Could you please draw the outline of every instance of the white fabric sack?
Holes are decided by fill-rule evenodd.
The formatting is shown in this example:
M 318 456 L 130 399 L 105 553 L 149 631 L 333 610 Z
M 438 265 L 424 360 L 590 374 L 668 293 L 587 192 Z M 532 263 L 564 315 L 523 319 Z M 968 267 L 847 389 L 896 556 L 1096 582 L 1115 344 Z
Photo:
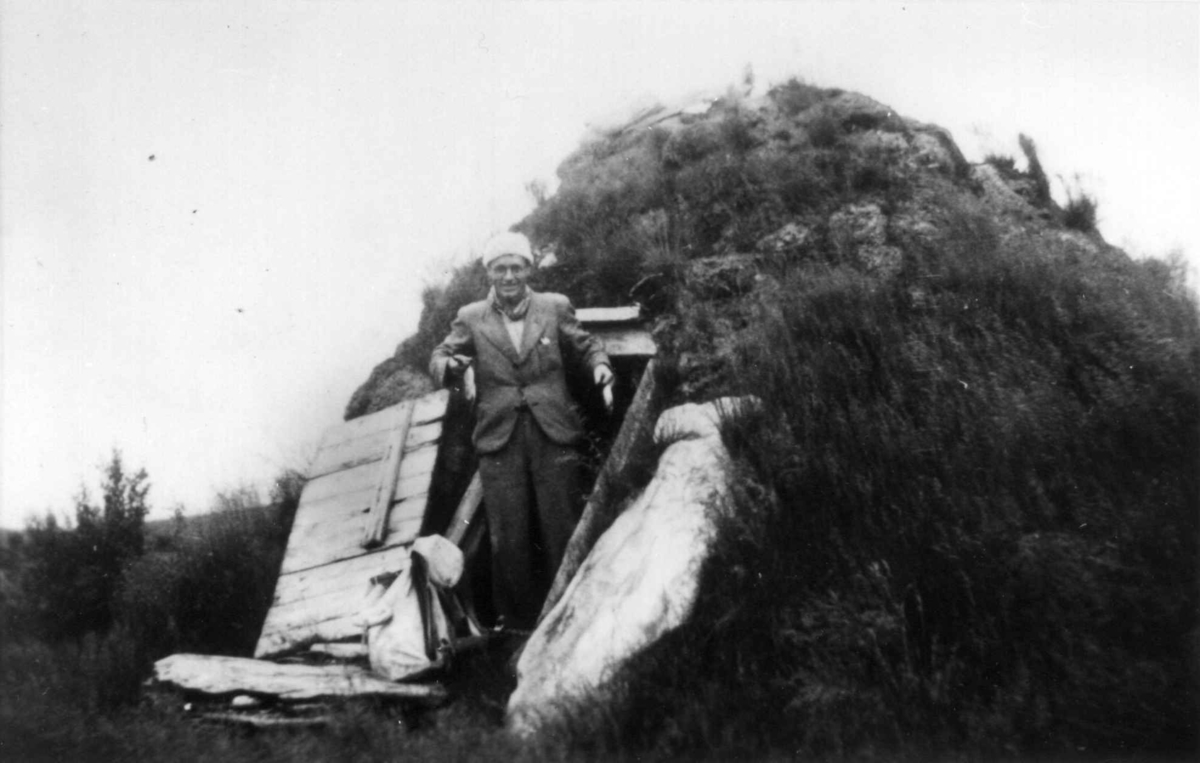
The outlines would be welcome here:
M 464 557 L 461 549 L 452 542 L 441 535 L 432 535 L 419 538 L 413 544 L 412 551 L 422 556 L 426 560 L 430 583 L 445 588 L 453 587 L 461 578 L 464 568 Z
M 453 637 L 452 629 L 443 609 L 435 587 L 435 581 L 446 587 L 453 585 L 462 574 L 463 562 L 461 551 L 449 541 L 439 536 L 431 536 L 414 542 L 411 564 L 387 587 L 375 582 L 367 597 L 369 603 L 354 620 L 354 624 L 365 629 L 369 661 L 373 672 L 394 681 L 411 679 L 444 664 L 444 654 L 438 650 L 431 656 L 427 650 L 426 628 L 430 629 L 434 643 L 439 647 L 449 643 Z M 428 601 L 428 624 L 423 617 L 420 599 L 422 584 Z M 414 574 L 414 568 L 420 564 L 425 566 L 426 575 Z

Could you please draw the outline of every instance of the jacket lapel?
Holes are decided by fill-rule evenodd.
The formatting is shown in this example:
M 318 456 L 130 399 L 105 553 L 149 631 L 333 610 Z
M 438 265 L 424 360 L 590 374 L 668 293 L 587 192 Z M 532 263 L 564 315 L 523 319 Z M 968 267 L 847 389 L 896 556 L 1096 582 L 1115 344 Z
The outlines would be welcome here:
M 489 305 L 486 309 L 481 328 L 482 335 L 506 356 L 511 362 L 516 363 L 521 359 L 518 350 L 513 345 L 504 323 L 504 318 L 494 309 Z M 526 332 L 528 330 L 528 314 L 527 316 Z
M 534 293 L 529 309 L 526 314 L 521 346 L 517 362 L 523 362 L 534 348 L 544 333 L 545 319 L 540 302 Z

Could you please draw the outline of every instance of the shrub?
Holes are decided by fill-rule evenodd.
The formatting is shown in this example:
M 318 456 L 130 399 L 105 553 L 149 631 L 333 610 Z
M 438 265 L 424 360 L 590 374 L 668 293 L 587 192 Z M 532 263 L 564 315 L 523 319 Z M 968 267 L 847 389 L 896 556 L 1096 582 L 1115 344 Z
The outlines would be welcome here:
M 698 160 L 722 148 L 724 137 L 720 124 L 712 120 L 701 120 L 674 131 L 664 145 L 662 156 L 663 165 L 667 168 L 674 170 Z
M 842 128 L 835 115 L 825 110 L 808 124 L 807 129 L 810 142 L 815 147 L 821 149 L 834 148 L 842 139 Z
M 290 528 L 280 507 L 253 507 L 236 503 L 216 512 L 191 519 L 171 550 L 148 554 L 128 569 L 118 607 L 119 617 L 139 643 L 156 657 L 181 651 L 247 656 L 251 655 L 270 604 Z
M 1010 177 L 1019 174 L 1015 166 L 1015 162 L 1012 156 L 989 153 L 984 157 L 984 162 L 994 167 L 1005 177 Z
M 1076 195 L 1071 195 L 1062 215 L 1063 224 L 1071 229 L 1087 233 L 1095 232 L 1097 223 L 1097 205 L 1094 198 L 1084 192 L 1080 192 Z
M 771 89 L 767 94 L 769 98 L 780 112 L 789 117 L 794 116 L 810 108 L 823 100 L 828 96 L 827 91 L 809 84 L 798 78 L 791 78 L 786 82 Z
M 144 547 L 143 528 L 147 507 L 148 477 L 143 469 L 131 475 L 126 472 L 121 452 L 114 450 L 108 464 L 103 466 L 102 505 L 91 504 L 86 488 L 76 498 L 74 525 L 61 526 L 52 514 L 29 523 L 22 551 L 22 568 L 19 575 L 21 620 L 42 637 L 50 639 L 77 638 L 89 632 L 104 631 L 112 621 L 111 605 L 119 588 L 123 568 L 142 554 Z
M 1040 206 L 1047 206 L 1051 198 L 1048 179 L 1039 159 L 1034 141 L 1028 135 L 1020 134 L 1018 138 L 1020 147 L 1026 157 L 1028 166 L 1027 173 L 1034 181 L 1035 189 L 1034 202 Z
M 732 106 L 727 107 L 722 117 L 718 123 L 724 145 L 734 152 L 745 153 L 763 141 L 756 130 L 761 120 L 752 114 L 747 112 L 735 102 Z

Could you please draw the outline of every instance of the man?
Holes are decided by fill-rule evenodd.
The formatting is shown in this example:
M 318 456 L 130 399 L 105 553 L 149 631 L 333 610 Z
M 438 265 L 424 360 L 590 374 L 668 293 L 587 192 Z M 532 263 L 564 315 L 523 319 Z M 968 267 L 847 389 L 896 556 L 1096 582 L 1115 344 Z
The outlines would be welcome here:
M 596 384 L 603 387 L 613 383 L 612 367 L 600 341 L 582 329 L 566 296 L 532 291 L 527 285 L 534 263 L 529 240 L 519 233 L 501 233 L 487 242 L 482 258 L 492 288 L 486 299 L 460 308 L 449 335 L 432 353 L 431 376 L 442 386 L 463 375 L 473 362 L 477 404 L 473 443 L 480 456 L 480 469 L 493 555 L 493 604 L 508 628 L 532 629 L 578 518 L 582 503 L 576 446 L 583 435 L 580 417 L 567 389 L 565 365 L 568 361 L 587 368 Z

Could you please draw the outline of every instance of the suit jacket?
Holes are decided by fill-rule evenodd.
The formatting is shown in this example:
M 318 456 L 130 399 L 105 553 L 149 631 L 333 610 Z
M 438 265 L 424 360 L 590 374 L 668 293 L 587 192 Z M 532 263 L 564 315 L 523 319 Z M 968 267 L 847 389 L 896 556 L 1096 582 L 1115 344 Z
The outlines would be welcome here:
M 514 346 L 504 324 L 504 317 L 486 300 L 468 304 L 459 310 L 448 336 L 432 353 L 430 369 L 434 381 L 443 386 L 450 357 L 457 354 L 474 357 L 477 404 L 473 443 L 481 454 L 500 450 L 510 439 L 520 410 L 527 407 L 543 431 L 552 440 L 563 445 L 576 443 L 583 435 L 581 420 L 567 389 L 564 361 L 582 364 L 590 371 L 600 365 L 611 365 L 601 342 L 582 328 L 567 297 L 557 294 L 532 292 L 520 349 Z

